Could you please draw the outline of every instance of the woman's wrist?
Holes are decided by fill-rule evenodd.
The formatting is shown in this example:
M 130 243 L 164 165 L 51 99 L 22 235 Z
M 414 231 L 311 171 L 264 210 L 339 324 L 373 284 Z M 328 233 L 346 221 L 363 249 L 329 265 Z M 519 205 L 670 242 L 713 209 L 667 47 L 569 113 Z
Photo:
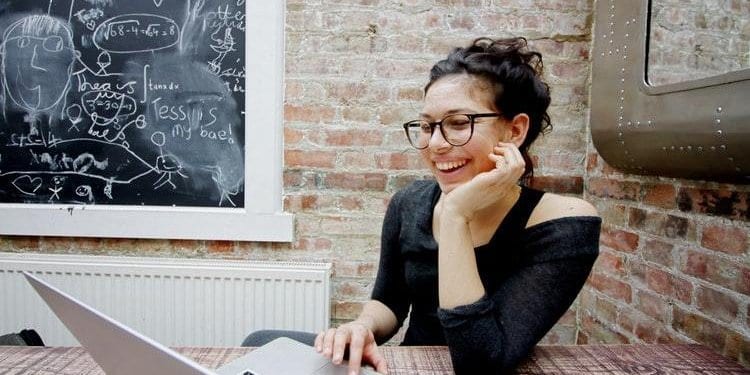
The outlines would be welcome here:
M 361 325 L 370 331 L 374 333 L 376 330 L 376 322 L 373 316 L 363 314 L 353 321 L 351 322 L 354 323 L 359 324 Z

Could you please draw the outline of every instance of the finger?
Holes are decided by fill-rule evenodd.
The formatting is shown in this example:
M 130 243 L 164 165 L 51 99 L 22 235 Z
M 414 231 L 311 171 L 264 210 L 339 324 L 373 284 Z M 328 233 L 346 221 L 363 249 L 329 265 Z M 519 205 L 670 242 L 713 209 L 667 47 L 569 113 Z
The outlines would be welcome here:
M 333 328 L 331 328 L 326 331 L 325 336 L 323 342 L 323 355 L 329 359 L 333 358 L 332 357 L 334 340 L 336 329 Z
M 374 366 L 376 371 L 382 374 L 386 374 L 388 370 L 386 360 L 376 347 L 368 354 L 368 359 L 370 363 Z
M 349 367 L 348 365 L 350 375 L 354 375 L 359 373 L 363 351 L 364 345 L 365 345 L 364 334 L 363 332 L 354 332 L 351 337 L 349 348 Z
M 500 144 L 495 147 L 495 152 L 499 154 L 505 161 L 510 169 L 522 172 L 525 168 L 525 160 L 522 155 L 518 149 L 514 144 L 510 143 L 511 144 Z
M 336 332 L 333 344 L 333 353 L 331 359 L 333 363 L 338 364 L 342 364 L 345 350 L 350 338 L 350 329 L 340 329 L 336 331 Z
M 318 352 L 322 352 L 324 338 L 325 336 L 325 331 L 320 331 L 316 336 L 314 343 L 315 348 Z

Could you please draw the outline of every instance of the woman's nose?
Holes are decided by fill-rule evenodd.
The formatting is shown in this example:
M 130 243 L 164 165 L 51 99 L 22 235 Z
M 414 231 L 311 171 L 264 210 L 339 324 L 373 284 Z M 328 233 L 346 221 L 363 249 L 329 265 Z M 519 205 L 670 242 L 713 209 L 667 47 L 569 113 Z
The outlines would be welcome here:
M 452 147 L 443 136 L 442 133 L 437 125 L 434 129 L 430 137 L 428 144 L 428 148 L 436 150 L 446 149 Z

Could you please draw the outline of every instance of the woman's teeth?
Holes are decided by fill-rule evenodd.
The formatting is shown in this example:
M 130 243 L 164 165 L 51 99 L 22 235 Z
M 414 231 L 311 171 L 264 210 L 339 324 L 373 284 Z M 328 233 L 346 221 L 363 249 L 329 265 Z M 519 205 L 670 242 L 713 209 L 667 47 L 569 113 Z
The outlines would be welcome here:
M 441 162 L 436 162 L 435 164 L 437 169 L 441 171 L 446 171 L 455 169 L 460 167 L 466 164 L 467 163 L 466 159 L 461 161 Z

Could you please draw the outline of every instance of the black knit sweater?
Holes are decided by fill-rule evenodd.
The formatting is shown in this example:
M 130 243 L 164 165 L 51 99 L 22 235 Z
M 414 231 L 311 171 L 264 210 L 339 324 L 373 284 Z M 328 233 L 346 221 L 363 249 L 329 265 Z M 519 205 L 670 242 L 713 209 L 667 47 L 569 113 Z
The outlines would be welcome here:
M 486 292 L 485 296 L 474 303 L 452 309 L 440 309 L 438 302 L 438 247 L 432 232 L 433 209 L 440 195 L 440 189 L 435 181 L 418 181 L 395 194 L 388 208 L 383 226 L 380 265 L 372 297 L 388 306 L 395 313 L 400 326 L 411 309 L 409 325 L 401 345 L 448 345 L 456 373 L 500 373 L 514 368 L 567 310 L 581 289 L 597 256 L 601 218 L 584 216 L 559 218 L 525 228 L 530 214 L 544 193 L 524 187 L 518 201 L 505 218 L 489 243 L 475 249 L 479 273 Z

